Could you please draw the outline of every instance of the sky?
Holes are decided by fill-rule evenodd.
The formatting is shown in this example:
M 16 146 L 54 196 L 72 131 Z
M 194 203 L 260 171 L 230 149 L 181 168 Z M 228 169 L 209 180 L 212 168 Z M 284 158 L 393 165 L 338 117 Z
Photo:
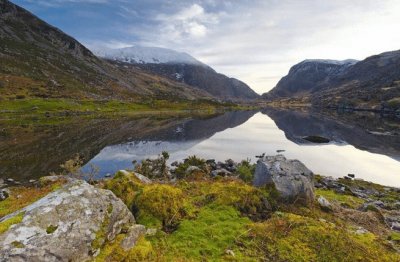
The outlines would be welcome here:
M 163 47 L 186 52 L 223 74 L 240 79 L 260 94 L 266 92 L 275 86 L 279 79 L 287 74 L 291 66 L 306 59 L 362 59 L 375 54 L 400 49 L 400 0 L 338 0 L 334 1 L 320 0 L 11 0 L 15 3 L 27 9 L 47 22 L 59 28 L 90 48 L 119 48 L 135 45 Z

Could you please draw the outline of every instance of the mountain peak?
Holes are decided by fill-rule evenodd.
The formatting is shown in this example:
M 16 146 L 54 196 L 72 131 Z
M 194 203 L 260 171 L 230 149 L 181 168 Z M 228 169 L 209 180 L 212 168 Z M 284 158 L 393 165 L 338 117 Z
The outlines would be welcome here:
M 205 66 L 204 64 L 193 57 L 186 53 L 164 48 L 156 47 L 134 46 L 124 48 L 116 49 L 108 49 L 108 48 L 93 50 L 93 51 L 97 56 L 111 60 L 129 63 L 134 64 L 180 64 L 201 65 Z

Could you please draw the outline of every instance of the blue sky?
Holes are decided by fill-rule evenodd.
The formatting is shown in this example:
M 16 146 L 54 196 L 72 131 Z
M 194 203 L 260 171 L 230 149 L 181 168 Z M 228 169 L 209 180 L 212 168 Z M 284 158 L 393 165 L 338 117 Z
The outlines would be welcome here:
M 286 75 L 291 66 L 305 59 L 321 58 L 326 59 L 362 59 L 368 56 L 386 51 L 400 49 L 400 0 L 338 0 L 334 1 L 318 0 L 161 0 L 11 0 L 15 3 L 27 9 L 46 21 L 71 35 L 90 48 L 110 47 L 115 48 L 133 45 L 155 46 L 164 47 L 186 52 L 211 66 L 220 72 L 244 81 L 259 93 L 267 91 L 273 87 L 282 76 Z

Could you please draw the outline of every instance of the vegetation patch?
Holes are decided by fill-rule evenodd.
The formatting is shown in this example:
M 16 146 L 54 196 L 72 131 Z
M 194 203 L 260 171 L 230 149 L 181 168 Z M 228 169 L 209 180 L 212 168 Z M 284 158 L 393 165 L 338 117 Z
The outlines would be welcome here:
M 196 219 L 182 221 L 177 230 L 170 235 L 156 236 L 150 239 L 153 243 L 156 254 L 158 254 L 158 260 L 175 261 L 211 261 L 220 259 L 225 256 L 226 250 L 231 249 L 235 246 L 235 239 L 246 233 L 247 227 L 251 222 L 247 217 L 241 217 L 240 213 L 232 207 L 221 205 L 210 205 L 201 209 Z
M 12 213 L 25 207 L 61 187 L 61 185 L 66 182 L 61 180 L 60 181 L 54 182 L 41 187 L 14 187 L 10 188 L 11 193 L 9 197 L 3 201 L 0 201 L 0 218 Z
M 343 206 L 349 207 L 352 208 L 356 208 L 363 204 L 364 200 L 361 199 L 350 195 L 337 193 L 332 190 L 318 189 L 317 188 L 315 192 L 318 197 L 318 195 L 322 196 L 331 202 L 335 202 Z
M 22 222 L 23 218 L 25 214 L 26 213 L 22 212 L 21 213 L 2 222 L 0 222 L 0 234 L 1 234 L 7 231 L 11 226 Z
M 364 261 L 367 257 L 367 261 L 398 261 L 400 257 L 398 253 L 388 247 L 371 233 L 361 234 L 356 234 L 341 224 L 335 224 L 326 221 L 298 215 L 278 212 L 272 218 L 262 223 L 256 223 L 250 226 L 250 231 L 248 235 L 241 240 L 242 251 L 246 256 L 268 261 Z

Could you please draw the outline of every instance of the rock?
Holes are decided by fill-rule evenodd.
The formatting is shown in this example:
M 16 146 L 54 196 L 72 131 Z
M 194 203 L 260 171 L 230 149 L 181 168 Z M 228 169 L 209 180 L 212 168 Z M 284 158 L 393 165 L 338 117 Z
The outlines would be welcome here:
M 107 173 L 107 175 L 106 173 L 104 177 L 107 178 L 109 178 L 113 175 L 109 173 Z
M 9 177 L 6 181 L 10 183 L 14 183 L 16 181 L 14 179 L 10 178 Z
M 35 183 L 37 181 L 33 179 L 31 179 L 30 178 L 29 183 Z
M 319 196 L 317 201 L 318 201 L 319 204 L 321 208 L 325 211 L 332 211 L 332 206 L 330 202 L 323 197 L 321 196 Z
M 179 164 L 179 162 L 177 161 L 175 161 L 171 163 L 171 166 L 173 166 L 177 167 Z
M 199 167 L 195 166 L 190 166 L 186 169 L 185 173 L 186 171 L 186 174 L 190 174 L 194 172 L 195 171 L 201 171 L 201 169 Z
M 221 168 L 222 169 L 217 169 L 212 171 L 211 174 L 212 177 L 221 176 L 228 176 L 232 175 L 232 173 L 225 169 Z
M 235 255 L 234 251 L 233 251 L 229 249 L 228 248 L 225 252 L 225 254 L 230 256 L 235 257 Z
M 127 176 L 133 175 L 137 178 L 143 183 L 146 184 L 150 184 L 152 183 L 151 179 L 147 178 L 147 177 L 135 172 L 129 172 L 125 170 L 120 170 L 119 172 L 124 174 L 125 175 L 129 175 Z
M 393 222 L 391 225 L 391 229 L 396 231 L 400 231 L 400 223 L 398 222 Z
M 368 233 L 369 231 L 365 229 L 362 227 L 358 227 L 358 228 L 355 232 L 355 234 L 360 235 Z
M 142 225 L 134 225 L 129 228 L 125 238 L 122 241 L 120 245 L 125 251 L 127 251 L 134 247 L 137 241 L 140 237 L 146 233 L 146 228 Z
M 40 184 L 43 185 L 48 185 L 46 184 L 54 183 L 61 180 L 69 180 L 72 178 L 68 176 L 62 176 L 52 175 L 54 176 L 49 176 L 41 177 L 39 180 Z
M 330 141 L 329 139 L 324 137 L 314 135 L 312 136 L 303 137 L 303 139 L 313 143 L 329 143 Z
M 106 241 L 112 241 L 123 229 L 131 226 L 135 223 L 135 219 L 123 202 L 110 191 L 96 188 L 83 181 L 75 180 L 69 182 L 60 189 L 22 209 L 1 219 L 0 222 L 5 221 L 19 214 L 23 214 L 23 221 L 13 226 L 0 236 L 0 256 L 2 261 L 83 261 L 90 260 L 94 254 L 98 253 L 99 247 Z
M 282 155 L 278 155 L 276 156 L 267 156 L 258 160 L 255 173 L 255 178 L 253 184 L 258 187 L 266 185 L 273 185 L 278 192 L 281 201 L 291 203 L 299 203 L 307 205 L 313 203 L 314 199 L 313 173 L 302 163 L 297 160 L 288 160 Z
M 9 196 L 9 191 L 7 190 L 1 190 L 0 193 L 0 201 L 2 201 L 8 198 Z
M 355 178 L 355 174 L 348 174 L 347 176 L 351 178 Z
M 157 231 L 157 229 L 155 228 L 150 228 L 146 230 L 146 235 L 151 236 L 152 236 L 156 235 Z

